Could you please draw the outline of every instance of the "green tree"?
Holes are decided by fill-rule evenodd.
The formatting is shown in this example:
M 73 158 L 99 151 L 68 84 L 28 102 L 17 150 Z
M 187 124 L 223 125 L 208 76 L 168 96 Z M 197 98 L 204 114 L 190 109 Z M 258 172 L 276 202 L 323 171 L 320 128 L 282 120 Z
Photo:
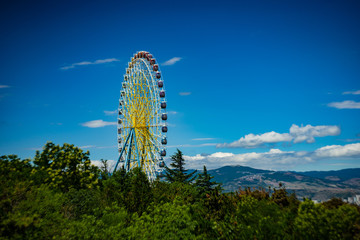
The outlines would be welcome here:
M 275 203 L 282 207 L 286 207 L 289 206 L 290 202 L 288 196 L 288 194 L 285 187 L 282 183 L 279 183 L 279 189 L 274 188 L 273 191 L 271 198 Z
M 204 167 L 203 172 L 198 174 L 195 184 L 200 194 L 208 193 L 209 192 L 215 189 L 215 188 L 219 184 L 212 180 L 214 177 L 209 174 L 208 174 L 206 166 L 204 164 Z
M 298 215 L 295 220 L 295 235 L 300 239 L 360 239 L 360 215 L 356 208 L 356 207 L 346 204 L 335 208 L 326 209 L 323 204 L 314 204 L 311 200 L 305 199 L 306 200 L 299 205 Z
M 176 182 L 187 183 L 191 183 L 196 177 L 195 173 L 197 172 L 196 170 L 191 173 L 187 173 L 187 171 L 184 166 L 185 165 L 185 161 L 182 153 L 178 148 L 177 151 L 174 155 L 171 156 L 172 163 L 170 165 L 173 169 L 166 167 L 165 176 L 166 179 L 171 183 Z
M 4 156 L 0 156 L 0 179 L 2 183 L 9 183 L 13 184 L 14 181 L 24 181 L 31 180 L 30 178 L 30 174 L 33 168 L 33 167 L 30 163 L 30 159 L 22 160 L 16 155 L 2 155 Z
M 206 198 L 202 198 L 201 201 L 203 205 L 206 209 L 206 217 L 220 222 L 224 220 L 225 216 L 226 216 L 234 212 L 235 210 L 236 203 L 239 199 L 238 198 L 234 198 L 233 193 L 221 193 L 220 188 L 219 186 L 214 189 L 214 190 L 207 194 L 206 193 Z
M 96 189 L 83 189 L 77 190 L 72 188 L 64 195 L 66 196 L 64 204 L 64 209 L 66 209 L 66 217 L 73 219 L 80 219 L 84 214 L 91 215 L 95 213 L 96 209 L 100 209 L 105 206 L 104 202 L 106 202 L 101 198 L 101 194 L 99 190 L 95 188 Z
M 129 239 L 195 239 L 196 237 L 195 233 L 198 223 L 193 219 L 192 214 L 192 205 L 184 205 L 183 201 L 176 198 L 173 202 L 171 202 L 154 206 L 149 213 L 146 213 L 139 217 L 134 216 L 134 224 L 127 229 L 130 235 Z
M 342 199 L 338 198 L 333 198 L 321 204 L 326 208 L 328 209 L 339 208 L 341 206 L 346 204 Z
M 110 177 L 102 182 L 102 192 L 104 200 L 106 201 L 108 205 L 110 205 L 114 202 L 118 203 L 119 204 L 123 204 L 126 200 L 127 194 L 130 190 L 130 178 L 125 169 L 121 168 L 113 173 Z
M 36 167 L 32 173 L 38 182 L 39 183 L 47 183 L 51 187 L 60 189 L 64 191 L 67 191 L 72 188 L 79 189 L 88 188 L 90 189 L 96 187 L 98 183 L 99 169 L 91 164 L 88 151 L 84 153 L 82 149 L 66 143 L 62 146 L 56 145 L 49 141 L 43 148 L 43 152 L 37 151 L 33 162 Z
M 0 239 L 52 239 L 56 236 L 61 236 L 63 231 L 67 228 L 66 223 L 66 219 L 62 213 L 64 200 L 64 194 L 61 192 L 51 190 L 47 185 L 39 186 L 34 186 L 26 192 L 23 200 L 15 205 L 12 210 L 8 215 L 6 219 L 2 219 L 0 225 L 1 229 L 0 234 Z
M 178 182 L 170 183 L 163 181 L 155 181 L 152 185 L 153 201 L 160 204 L 160 203 L 169 202 L 173 202 L 175 198 L 181 199 L 182 202 L 186 204 L 194 204 L 198 199 L 198 192 L 195 186 L 191 184 L 189 184 Z
M 119 206 L 125 206 L 128 211 L 133 213 L 136 212 L 140 215 L 145 211 L 149 203 L 151 203 L 153 198 L 152 191 L 150 184 L 146 175 L 140 168 L 135 168 L 128 172 L 123 168 L 119 170 L 114 172 L 112 176 L 108 179 L 103 182 L 103 187 L 102 192 L 105 200 L 110 207 L 114 202 Z
M 14 207 L 18 205 L 25 197 L 27 192 L 33 184 L 30 175 L 33 168 L 34 167 L 30 164 L 30 160 L 22 160 L 16 155 L 11 155 L 5 156 L 5 155 L 0 157 L 0 219 L 6 219 L 8 214 L 12 212 Z
M 286 217 L 285 219 L 284 213 L 279 206 L 272 202 L 264 199 L 262 200 L 258 200 L 250 196 L 243 196 L 240 201 L 236 202 L 235 210 L 227 215 L 224 220 L 220 222 L 218 229 L 222 235 L 221 239 L 288 239 L 283 235 L 287 226 Z
M 127 227 L 131 220 L 131 215 L 128 214 L 125 208 L 122 208 L 114 204 L 110 207 L 107 207 L 97 215 L 84 215 L 81 220 L 73 221 L 69 223 L 69 229 L 65 230 L 62 235 L 59 239 L 79 239 L 100 240 L 107 239 L 105 240 L 120 239 L 129 239 Z
M 109 167 L 108 160 L 101 159 L 100 162 L 101 160 L 100 173 L 100 178 L 103 180 L 105 180 L 109 178 L 111 174 L 110 173 Z
M 151 189 L 150 184 L 146 175 L 139 167 L 133 169 L 128 173 L 129 175 L 129 181 L 130 185 L 129 190 L 126 194 L 126 197 L 125 204 L 130 212 L 136 212 L 140 215 L 145 211 L 147 207 L 152 201 L 152 193 Z
M 244 196 L 250 196 L 258 200 L 267 199 L 265 200 L 269 199 L 269 192 L 265 190 L 265 188 L 260 187 L 256 189 L 256 188 L 251 189 L 250 187 L 249 187 L 242 189 L 241 186 L 237 192 L 238 196 L 240 199 Z

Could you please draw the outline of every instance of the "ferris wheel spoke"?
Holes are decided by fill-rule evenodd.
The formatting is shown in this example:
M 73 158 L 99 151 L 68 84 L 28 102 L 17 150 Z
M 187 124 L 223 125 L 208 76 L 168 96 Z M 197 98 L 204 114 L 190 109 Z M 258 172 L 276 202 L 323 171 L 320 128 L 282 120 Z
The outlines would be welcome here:
M 160 141 L 154 140 L 154 138 L 150 137 L 149 140 L 153 145 L 156 149 L 156 146 L 160 145 Z M 158 148 L 155 150 L 160 151 L 160 149 Z

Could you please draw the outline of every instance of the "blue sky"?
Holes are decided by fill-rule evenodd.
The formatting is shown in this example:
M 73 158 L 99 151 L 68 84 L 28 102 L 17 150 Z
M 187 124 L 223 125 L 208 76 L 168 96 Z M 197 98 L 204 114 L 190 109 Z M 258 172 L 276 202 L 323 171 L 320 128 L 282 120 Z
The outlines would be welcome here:
M 211 169 L 225 165 L 244 165 L 258 168 L 286 170 L 324 170 L 360 167 L 360 21 L 358 1 L 56 1 L 7 1 L 0 3 L 0 133 L 0 154 L 17 154 L 23 158 L 29 158 L 48 141 L 60 144 L 71 143 L 90 151 L 92 160 L 117 159 L 115 115 L 111 114 L 117 107 L 122 77 L 130 57 L 137 51 L 144 50 L 151 52 L 159 62 L 166 87 L 169 113 L 168 152 L 170 156 L 178 147 L 184 154 L 190 168 L 201 168 L 204 163 Z

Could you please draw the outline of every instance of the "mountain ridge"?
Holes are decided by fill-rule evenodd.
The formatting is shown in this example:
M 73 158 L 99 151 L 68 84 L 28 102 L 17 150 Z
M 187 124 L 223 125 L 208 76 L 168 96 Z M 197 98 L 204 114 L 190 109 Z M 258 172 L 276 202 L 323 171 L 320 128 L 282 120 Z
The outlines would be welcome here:
M 275 188 L 279 186 L 279 182 L 283 184 L 289 192 L 295 192 L 299 198 L 304 198 L 303 197 L 315 199 L 322 201 L 335 197 L 345 198 L 360 194 L 360 168 L 352 168 L 339 170 L 323 171 L 307 171 L 303 172 L 291 171 L 280 171 L 259 169 L 237 165 L 235 166 L 225 166 L 217 169 L 213 169 L 208 171 L 214 177 L 214 181 L 221 182 L 225 191 L 236 191 L 240 188 L 244 188 L 248 187 L 253 188 Z

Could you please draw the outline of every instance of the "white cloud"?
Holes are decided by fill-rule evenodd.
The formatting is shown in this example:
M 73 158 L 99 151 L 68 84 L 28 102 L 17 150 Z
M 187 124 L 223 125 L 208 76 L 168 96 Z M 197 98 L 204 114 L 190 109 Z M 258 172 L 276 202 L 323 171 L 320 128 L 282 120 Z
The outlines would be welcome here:
M 293 138 L 294 143 L 297 143 L 305 141 L 308 143 L 312 143 L 316 141 L 315 140 L 314 137 L 318 137 L 333 136 L 339 135 L 341 131 L 339 127 L 338 126 L 330 125 L 325 125 L 315 126 L 307 125 L 304 127 L 302 126 L 300 127 L 294 124 L 293 124 L 290 129 L 290 134 L 293 136 L 294 140 Z
M 215 140 L 215 138 L 195 138 L 191 140 L 195 141 L 202 141 Z
M 101 59 L 97 60 L 92 64 L 99 64 L 108 63 L 112 62 L 119 61 L 118 59 L 114 58 L 111 58 L 107 59 Z
M 186 96 L 191 95 L 191 92 L 179 92 L 179 95 L 182 96 Z
M 339 109 L 360 109 L 360 102 L 356 102 L 351 100 L 346 100 L 348 101 L 338 102 L 333 102 L 328 104 L 329 107 L 333 107 Z
M 115 125 L 118 123 L 114 122 L 109 122 L 101 120 L 92 120 L 94 121 L 84 122 L 86 123 L 81 123 L 82 126 L 92 128 L 97 128 L 111 125 Z
M 174 111 L 168 111 L 167 114 L 170 115 L 175 115 L 179 113 L 175 111 Z
M 116 115 L 117 114 L 117 110 L 111 111 L 105 111 L 107 110 L 104 111 L 105 115 Z
M 264 144 L 274 143 L 281 142 L 287 142 L 292 140 L 292 136 L 289 135 L 291 134 L 285 133 L 281 134 L 273 131 L 258 135 L 250 134 L 246 135 L 238 140 L 231 143 L 218 144 L 217 147 L 221 147 L 240 148 L 251 148 L 260 146 Z
M 360 138 L 351 138 L 353 139 L 350 138 L 348 139 L 338 139 L 338 140 L 346 142 L 355 142 L 360 141 Z
M 0 85 L 0 89 L 5 88 L 10 88 L 10 86 L 8 85 Z
M 198 154 L 194 156 L 188 156 L 184 155 L 184 159 L 186 160 L 188 169 L 202 169 L 203 165 L 206 165 L 208 169 L 213 169 L 230 165 L 237 165 L 248 166 L 263 169 L 267 169 L 288 170 L 297 165 L 322 160 L 329 160 L 336 159 L 340 160 L 346 158 L 354 158 L 352 159 L 360 158 L 360 143 L 350 144 L 342 146 L 338 145 L 333 145 L 322 147 L 312 152 L 300 151 L 282 151 L 278 149 L 272 149 L 267 152 L 259 153 L 255 152 L 238 154 L 223 152 L 219 152 L 208 155 L 202 155 Z
M 335 136 L 340 134 L 340 128 L 337 126 L 328 125 L 314 126 L 308 125 L 299 127 L 301 126 L 294 124 L 290 128 L 289 133 L 277 133 L 273 131 L 261 134 L 256 135 L 251 133 L 231 143 L 225 143 L 216 145 L 219 148 L 223 147 L 234 148 L 253 148 L 265 146 L 271 144 L 282 142 L 292 142 L 297 143 L 307 141 L 305 142 L 311 143 L 315 141 L 315 137 Z
M 176 127 L 176 124 L 175 124 L 168 122 L 165 124 L 170 127 Z
M 78 148 L 84 149 L 93 148 L 97 147 L 93 145 L 86 145 L 85 146 L 81 146 Z
M 115 145 L 110 145 L 112 146 L 98 146 L 95 148 L 100 149 L 105 149 L 112 148 L 116 148 L 119 146 Z
M 343 92 L 344 96 L 346 94 L 359 95 L 360 95 L 360 90 L 356 90 L 358 91 L 351 91 Z
M 218 144 L 214 143 L 204 143 L 202 144 L 193 144 L 195 145 L 190 144 L 170 145 L 166 147 L 168 148 L 180 148 L 195 147 L 200 147 L 215 146 Z
M 166 66 L 175 64 L 177 62 L 181 60 L 183 58 L 178 57 L 174 57 L 170 59 L 163 63 L 162 65 Z
M 339 145 L 335 145 L 327 146 L 320 148 L 315 151 L 316 156 L 321 157 L 345 157 L 349 157 L 360 156 L 360 143 L 356 143 L 352 144 L 348 144 L 343 146 Z
M 77 66 L 92 65 L 97 64 L 101 64 L 115 62 L 119 61 L 118 59 L 114 58 L 109 58 L 107 59 L 101 59 L 93 61 L 94 62 L 89 61 L 85 61 L 71 64 L 71 65 L 62 67 L 59 69 L 63 70 L 66 70 L 74 68 Z

